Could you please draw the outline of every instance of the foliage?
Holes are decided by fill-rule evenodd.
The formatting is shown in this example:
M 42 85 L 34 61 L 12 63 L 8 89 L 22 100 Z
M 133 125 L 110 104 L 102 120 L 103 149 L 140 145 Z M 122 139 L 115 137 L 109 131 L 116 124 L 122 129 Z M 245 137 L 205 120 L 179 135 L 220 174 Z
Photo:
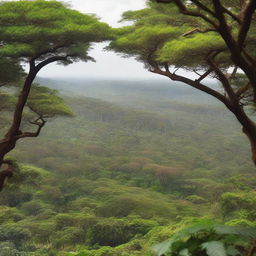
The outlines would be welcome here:
M 1 57 L 0 64 L 0 87 L 5 85 L 8 84 L 17 82 L 21 79 L 24 74 L 24 72 L 21 65 L 18 64 L 16 59 L 5 58 Z
M 221 198 L 221 205 L 223 213 L 223 214 L 227 220 L 232 220 L 233 223 L 237 222 L 242 224 L 243 223 L 246 225 L 255 226 L 255 210 L 254 212 L 256 202 L 255 199 L 255 192 L 254 190 L 252 191 L 228 192 L 224 193 Z
M 104 246 L 108 245 L 113 247 L 127 242 L 133 238 L 134 236 L 139 234 L 144 235 L 157 224 L 149 221 L 145 221 L 138 219 L 128 221 L 109 218 L 110 219 L 100 221 L 95 225 L 92 228 L 89 234 L 88 233 L 91 244 L 98 244 Z
M 110 27 L 106 24 L 98 21 L 96 17 L 92 15 L 87 15 L 71 9 L 61 2 L 55 1 L 35 0 L 37 1 L 5 1 L 0 3 L 0 21 L 2 25 L 0 29 L 1 39 L 0 57 L 7 61 L 6 66 L 13 64 L 10 73 L 20 68 L 20 64 L 27 63 L 29 67 L 28 71 L 17 90 L 17 96 L 4 133 L 3 138 L 0 142 L 0 167 L 3 165 L 5 156 L 15 148 L 17 141 L 24 138 L 38 137 L 49 118 L 58 115 L 72 115 L 72 111 L 68 108 L 57 94 L 52 90 L 45 87 L 32 85 L 34 80 L 41 69 L 51 63 L 56 62 L 65 65 L 78 61 L 90 61 L 95 60 L 87 54 L 93 43 L 110 39 L 111 35 Z M 24 131 L 26 121 L 25 115 L 26 105 L 35 117 L 28 119 L 29 123 L 36 127 L 36 131 Z M 0 180 L 0 189 L 2 190 L 6 179 L 13 175 L 12 169 L 9 165 L 9 169 L 1 171 Z M 18 70 L 13 78 L 17 78 L 22 71 Z
M 255 67 L 255 52 L 250 49 L 255 49 L 255 21 L 254 17 L 255 5 L 252 1 L 243 1 L 239 3 L 240 9 L 227 1 L 206 1 L 200 2 L 196 1 L 166 0 L 148 1 L 146 9 L 135 11 L 130 11 L 123 14 L 123 20 L 130 21 L 131 25 L 116 29 L 116 36 L 107 48 L 121 54 L 125 57 L 133 57 L 144 64 L 149 71 L 175 81 L 184 83 L 215 98 L 225 105 L 230 112 L 235 116 L 243 128 L 243 132 L 249 140 L 251 147 L 252 159 L 256 164 L 256 141 L 255 136 L 256 130 L 255 121 L 246 110 L 247 106 L 255 106 L 256 98 Z M 206 78 L 216 78 L 220 85 L 213 87 L 207 84 Z M 187 70 L 194 73 L 195 78 L 188 73 L 180 72 L 179 69 Z M 245 56 L 242 51 L 248 52 Z
M 57 115 L 60 116 L 71 116 L 74 114 L 73 113 L 68 106 L 64 103 L 63 99 L 59 96 L 57 91 L 44 86 L 36 85 L 32 88 L 27 104 L 28 108 L 39 115 L 40 116 L 50 118 L 48 117 L 53 117 Z
M 3 46 L 0 51 L 1 56 L 4 56 L 29 60 L 31 58 L 38 58 L 42 60 L 55 55 L 69 56 L 69 59 L 64 60 L 64 64 L 80 59 L 87 61 L 91 59 L 87 54 L 91 42 L 101 41 L 109 38 L 109 27 L 105 24 L 98 22 L 97 18 L 91 15 L 86 15 L 70 9 L 60 2 L 56 1 L 48 1 L 38 0 L 34 1 L 2 2 L 0 8 L 1 23 L 2 25 L 0 31 Z
M 41 68 L 52 62 L 57 62 L 65 65 L 80 60 L 86 61 L 94 60 L 87 54 L 93 43 L 112 38 L 109 26 L 99 22 L 95 16 L 82 14 L 56 1 L 27 1 L 1 2 L 0 7 L 1 60 L 0 67 L 1 83 L 8 83 L 1 89 L 0 104 L 6 129 L 11 121 L 10 114 L 16 105 L 14 116 L 20 115 L 22 122 L 14 123 L 15 129 L 10 129 L 4 139 L 10 140 L 13 149 L 13 138 L 38 136 L 47 118 L 58 116 L 75 116 L 71 120 L 61 119 L 52 121 L 37 145 L 30 141 L 20 144 L 20 149 L 14 153 L 20 161 L 29 163 L 21 165 L 12 160 L 14 176 L 0 197 L 0 253 L 6 256 L 23 255 L 44 256 L 48 255 L 149 256 L 151 245 L 172 235 L 172 239 L 154 247 L 159 255 L 204 255 L 213 256 L 248 254 L 250 245 L 256 236 L 255 228 L 238 227 L 237 223 L 255 227 L 255 182 L 250 181 L 255 177 L 247 160 L 243 141 L 232 128 L 222 132 L 222 126 L 232 127 L 233 123 L 225 112 L 216 106 L 200 105 L 203 97 L 195 98 L 191 104 L 186 97 L 186 102 L 178 103 L 179 92 L 155 89 L 149 90 L 148 84 L 140 88 L 136 82 L 136 92 L 132 94 L 124 84 L 122 93 L 111 93 L 119 96 L 115 104 L 98 99 L 66 97 L 67 106 L 55 90 L 32 82 Z M 134 56 L 153 72 L 163 72 L 157 69 L 169 66 L 181 67 L 191 70 L 206 70 L 209 64 L 206 56 L 213 51 L 222 51 L 216 58 L 221 71 L 225 72 L 232 63 L 223 39 L 214 31 L 200 34 L 187 32 L 196 26 L 200 29 L 206 29 L 206 23 L 194 17 L 183 17 L 173 4 L 165 6 L 150 3 L 147 9 L 124 13 L 124 20 L 133 22 L 132 26 L 116 29 L 116 37 L 108 47 L 129 56 Z M 184 219 L 206 216 L 216 219 L 223 217 L 230 225 L 223 225 L 206 219 L 176 232 L 177 226 L 184 226 Z M 238 92 L 248 80 L 244 75 L 238 75 L 230 79 L 231 88 Z M 22 75 L 20 63 L 29 62 L 30 69 L 23 84 L 17 82 Z M 109 101 L 111 97 L 104 95 L 104 87 L 93 91 Z M 31 129 L 31 124 L 39 127 L 36 133 L 21 131 L 25 129 Z M 249 89 L 241 102 L 252 101 Z M 230 152 L 219 147 L 219 143 L 230 145 Z M 244 44 L 251 48 L 252 37 Z M 16 100 L 27 94 L 21 103 Z M 236 176 L 227 180 L 232 173 Z M 235 158 L 241 153 L 242 159 Z M 245 172 L 243 177 L 236 174 Z M 220 130 L 224 136 L 219 138 Z
M 176 255 L 184 255 L 221 256 L 243 255 L 250 250 L 250 245 L 253 243 L 256 236 L 256 229 L 240 227 L 233 227 L 222 225 L 215 223 L 211 220 L 202 220 L 197 222 L 192 225 L 181 230 L 172 236 L 171 240 L 168 240 L 160 244 L 154 246 L 153 249 L 158 256 L 165 255 L 175 256 Z
M 133 21 L 133 25 L 126 27 L 116 29 L 116 39 L 110 43 L 109 49 L 122 53 L 126 56 L 135 56 L 137 60 L 142 61 L 147 67 L 159 64 L 169 63 L 176 67 L 181 67 L 191 69 L 203 68 L 206 63 L 205 54 L 224 47 L 224 40 L 215 32 L 193 34 L 187 37 L 182 36 L 187 32 L 192 30 L 197 25 L 200 30 L 207 24 L 193 17 L 185 17 L 181 14 L 179 12 L 174 4 L 169 4 L 165 6 L 162 6 L 158 4 L 150 3 L 146 9 L 142 10 L 125 12 L 123 15 L 123 20 Z
M 246 154 L 247 149 L 244 142 L 234 128 L 225 138 L 217 136 L 222 127 L 216 120 L 220 120 L 228 126 L 233 126 L 234 122 L 224 111 L 214 104 L 203 111 L 198 104 L 198 97 L 188 92 L 185 100 L 179 97 L 179 90 L 171 92 L 165 84 L 158 83 L 158 101 L 154 100 L 155 88 L 148 83 L 137 84 L 137 91 L 128 83 L 115 82 L 108 90 L 105 81 L 103 89 L 97 82 L 91 83 L 86 92 L 90 96 L 92 92 L 113 102 L 83 97 L 68 97 L 64 97 L 65 101 L 74 113 L 74 117 L 53 119 L 46 128 L 35 145 L 34 140 L 23 140 L 13 154 L 18 158 L 16 163 L 25 162 L 16 166 L 15 174 L 1 194 L 0 203 L 0 228 L 17 230 L 16 245 L 3 237 L 1 242 L 11 252 L 34 256 L 93 255 L 132 256 L 151 256 L 150 247 L 173 236 L 180 228 L 191 222 L 191 217 L 208 216 L 215 219 L 225 218 L 229 225 L 241 224 L 255 226 L 255 211 L 252 203 L 249 216 L 245 210 L 250 207 L 247 204 L 231 212 L 231 216 L 223 216 L 222 195 L 228 192 L 243 194 L 245 203 L 253 196 L 249 195 L 255 187 L 255 175 Z M 233 152 L 223 150 L 219 145 L 231 145 L 243 157 L 243 161 Z M 166 98 L 171 97 L 173 101 L 180 101 L 181 110 Z M 165 120 L 166 125 L 164 130 L 156 124 L 160 120 Z M 108 95 L 120 95 L 116 101 Z M 169 184 L 164 183 L 162 177 L 169 178 Z M 182 140 L 189 130 L 190 135 L 186 140 Z M 123 96 L 120 92 L 124 87 L 127 93 Z M 137 110 L 131 109 L 131 105 L 136 105 Z M 200 116 L 200 123 L 194 116 Z M 214 114 L 217 108 L 219 117 Z M 50 84 L 48 80 L 41 84 Z M 199 149 L 198 144 L 199 138 L 201 142 Z M 183 118 L 178 117 L 183 112 Z M 191 125 L 185 126 L 188 121 Z M 59 86 L 66 85 L 61 82 Z

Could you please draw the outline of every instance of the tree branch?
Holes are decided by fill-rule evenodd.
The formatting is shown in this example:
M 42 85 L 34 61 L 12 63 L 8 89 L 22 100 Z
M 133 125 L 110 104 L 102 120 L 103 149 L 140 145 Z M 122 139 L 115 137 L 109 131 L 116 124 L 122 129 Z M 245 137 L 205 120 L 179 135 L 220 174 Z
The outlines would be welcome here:
M 14 138 L 18 140 L 19 139 L 27 137 L 38 137 L 40 133 L 42 128 L 43 128 L 46 123 L 46 120 L 45 120 L 41 117 L 36 120 L 32 122 L 29 123 L 39 126 L 38 127 L 36 132 L 24 132 Z M 39 121 L 40 119 L 40 123 Z
M 256 1 L 254 0 L 250 0 L 247 5 L 246 5 L 241 18 L 241 25 L 238 36 L 238 44 L 240 48 L 242 48 L 244 43 L 247 36 L 248 31 L 249 31 L 252 19 L 252 17 L 256 8 Z
M 66 61 L 68 57 L 71 57 L 67 55 L 65 56 L 57 56 L 51 57 L 43 61 L 36 65 L 36 69 L 39 71 L 41 69 L 45 66 L 51 63 L 58 61 Z
M 181 35 L 185 37 L 186 36 L 193 34 L 197 32 L 201 33 L 205 33 L 213 31 L 218 31 L 214 28 L 209 28 L 204 30 L 198 29 L 200 28 L 196 28 L 183 34 Z
M 213 16 L 215 16 L 215 13 L 202 3 L 200 1 L 196 0 L 191 0 L 191 2 L 192 2 L 198 7 L 207 12 Z M 223 7 L 223 11 L 226 13 L 236 21 L 239 23 L 240 23 L 240 20 L 238 16 L 233 13 L 228 9 L 223 6 L 221 7 Z M 156 2 L 163 3 L 170 3 L 173 1 L 171 0 L 156 0 Z M 241 0 L 240 2 L 244 2 L 245 1 Z
M 233 13 L 228 9 L 226 7 L 222 6 L 224 12 L 227 14 L 234 20 L 240 24 L 241 22 L 238 16 Z
M 235 66 L 232 72 L 228 77 L 228 80 L 231 81 L 235 76 L 237 72 L 238 68 L 238 66 Z
M 174 81 L 179 81 L 184 83 L 194 88 L 204 92 L 216 98 L 226 105 L 229 109 L 231 107 L 229 102 L 225 96 L 211 88 L 206 86 L 199 81 L 195 81 L 186 77 L 181 76 L 170 72 L 168 68 L 168 66 L 165 66 L 166 71 L 161 70 L 159 67 L 153 67 L 150 71 L 154 73 L 162 75 L 167 77 Z
M 30 92 L 31 86 L 38 72 L 39 71 L 35 69 L 33 65 L 33 61 L 30 61 L 30 69 L 23 86 L 19 94 L 18 98 L 13 115 L 13 118 L 12 123 L 9 129 L 5 135 L 5 139 L 8 141 L 15 137 L 17 135 L 19 135 L 19 131 L 22 118 L 23 112 L 25 106 Z
M 219 25 L 218 27 L 220 32 L 224 32 L 228 34 L 227 35 L 231 36 L 229 28 L 224 15 L 225 8 L 222 5 L 220 1 L 221 0 L 214 0 L 216 1 L 212 1 L 214 6 L 215 12 L 214 16 L 218 19 L 219 23 Z
M 214 16 L 214 12 L 211 10 L 206 6 L 204 4 L 197 0 L 191 0 L 191 2 L 192 2 L 197 6 L 203 10 Z
M 248 62 L 249 60 L 254 67 L 256 64 L 256 58 L 255 58 L 248 53 L 244 47 L 242 50 L 242 51 L 244 55 L 244 56 L 247 58 Z
M 236 91 L 236 95 L 239 97 L 241 97 L 241 95 L 245 93 L 250 87 L 250 82 L 248 83 L 242 87 L 240 88 Z
M 34 56 L 31 60 L 34 61 L 39 58 L 43 55 L 50 53 L 53 53 L 57 51 L 57 50 L 62 48 L 66 46 L 64 45 L 57 45 L 53 47 L 50 49 L 48 49 L 44 51 L 40 52 Z
M 233 90 L 230 83 L 228 78 L 225 75 L 220 69 L 214 61 L 213 58 L 217 56 L 219 53 L 220 52 L 216 52 L 214 53 L 209 55 L 207 60 L 210 66 L 217 75 L 223 86 L 232 103 L 238 103 L 239 101 L 238 97 L 237 96 Z
M 178 0 L 156 0 L 156 2 L 163 3 L 169 3 L 174 2 L 179 9 L 181 13 L 185 14 L 186 15 L 197 17 L 199 17 L 206 21 L 208 23 L 214 26 L 215 27 L 217 27 L 217 24 L 205 15 L 199 12 L 193 11 L 188 10 L 186 6 L 183 2 L 184 1 Z
M 211 69 L 209 69 L 202 75 L 198 74 L 201 76 L 199 78 L 194 81 L 199 82 L 200 82 L 204 79 L 211 73 L 214 71 L 210 68 Z

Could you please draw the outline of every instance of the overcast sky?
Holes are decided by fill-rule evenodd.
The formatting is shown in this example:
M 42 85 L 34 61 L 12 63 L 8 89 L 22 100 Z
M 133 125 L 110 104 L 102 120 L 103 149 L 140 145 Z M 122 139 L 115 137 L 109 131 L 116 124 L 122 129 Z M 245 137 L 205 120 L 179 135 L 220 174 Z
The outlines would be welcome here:
M 85 63 L 80 62 L 65 67 L 54 64 L 49 65 L 42 70 L 39 75 L 46 77 L 71 77 L 109 78 L 113 79 L 128 78 L 159 78 L 159 76 L 152 74 L 143 68 L 143 64 L 139 63 L 132 59 L 122 58 L 111 52 L 101 51 L 105 44 L 101 44 L 97 44 L 91 52 L 90 55 L 96 59 L 96 63 L 89 62 Z M 69 3 L 73 9 L 76 9 L 84 13 L 93 13 L 100 17 L 102 21 L 106 22 L 115 27 L 123 25 L 117 22 L 121 19 L 121 15 L 124 11 L 131 10 L 141 9 L 145 7 L 146 0 L 65 0 L 65 2 Z

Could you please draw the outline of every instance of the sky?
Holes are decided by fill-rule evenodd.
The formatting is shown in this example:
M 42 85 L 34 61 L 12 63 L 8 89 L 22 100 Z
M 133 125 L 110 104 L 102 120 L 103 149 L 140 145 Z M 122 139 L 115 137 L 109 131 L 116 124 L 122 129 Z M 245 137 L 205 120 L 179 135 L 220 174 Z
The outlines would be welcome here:
M 65 67 L 55 64 L 51 64 L 41 70 L 39 76 L 44 77 L 59 77 L 94 78 L 125 79 L 129 78 L 140 79 L 144 79 L 159 78 L 159 76 L 151 73 L 144 69 L 143 64 L 138 62 L 131 58 L 123 58 L 112 52 L 102 50 L 108 44 L 104 43 L 101 43 L 94 46 L 94 48 L 89 54 L 96 59 L 96 63 L 90 62 L 83 63 L 82 61 Z M 122 26 L 122 23 L 117 22 L 121 19 L 121 15 L 124 11 L 141 9 L 145 7 L 146 0 L 64 0 L 64 2 L 68 3 L 72 8 L 84 13 L 94 13 L 103 21 L 114 27 Z

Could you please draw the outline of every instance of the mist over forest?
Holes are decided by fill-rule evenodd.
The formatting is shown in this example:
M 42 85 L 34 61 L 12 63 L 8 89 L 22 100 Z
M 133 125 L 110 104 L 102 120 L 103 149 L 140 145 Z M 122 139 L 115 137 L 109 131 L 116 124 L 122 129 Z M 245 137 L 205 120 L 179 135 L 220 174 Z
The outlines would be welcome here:
M 149 255 L 151 245 L 166 238 L 173 232 L 169 227 L 179 222 L 177 228 L 191 222 L 195 218 L 203 218 L 206 222 L 215 217 L 223 221 L 249 222 L 253 220 L 253 215 L 247 208 L 253 209 L 256 202 L 254 198 L 255 178 L 254 168 L 248 155 L 249 148 L 238 124 L 225 108 L 207 96 L 202 95 L 180 84 L 162 81 L 143 81 L 73 80 L 66 80 L 39 78 L 40 85 L 47 84 L 50 88 L 57 89 L 74 113 L 72 118 L 60 117 L 48 122 L 39 138 L 21 141 L 16 149 L 11 155 L 19 162 L 26 178 L 18 188 L 11 186 L 3 192 L 0 202 L 4 207 L 4 211 L 11 212 L 7 220 L 2 221 L 3 228 L 13 228 L 20 231 L 20 236 L 15 239 L 14 249 L 26 255 L 30 251 L 34 251 L 35 255 L 81 255 L 118 255 Z M 238 202 L 246 196 L 252 198 L 242 206 Z M 241 216 L 240 211 L 248 211 L 247 217 Z M 77 254 L 67 254 L 75 248 L 78 250 Z

